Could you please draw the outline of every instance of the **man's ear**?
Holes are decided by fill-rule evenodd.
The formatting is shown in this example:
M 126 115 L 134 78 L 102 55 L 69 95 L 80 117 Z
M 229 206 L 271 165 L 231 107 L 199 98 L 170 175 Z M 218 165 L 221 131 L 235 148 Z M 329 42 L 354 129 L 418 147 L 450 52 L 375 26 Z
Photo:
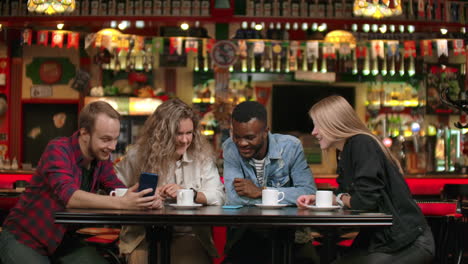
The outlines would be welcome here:
M 79 132 L 80 130 L 80 136 L 89 136 L 89 134 L 90 134 L 86 128 L 80 128 Z

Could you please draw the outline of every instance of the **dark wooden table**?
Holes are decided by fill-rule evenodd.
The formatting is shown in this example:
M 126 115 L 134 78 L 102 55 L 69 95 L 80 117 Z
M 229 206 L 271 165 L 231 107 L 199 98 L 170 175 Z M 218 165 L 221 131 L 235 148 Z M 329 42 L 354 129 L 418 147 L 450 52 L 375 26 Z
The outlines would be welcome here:
M 161 263 L 170 263 L 170 238 L 172 226 L 210 225 L 215 226 L 249 226 L 270 227 L 284 236 L 278 236 L 278 241 L 273 241 L 273 263 L 292 263 L 292 243 L 294 239 L 294 227 L 303 226 L 338 227 L 381 226 L 392 225 L 392 216 L 387 214 L 344 210 L 340 210 L 319 212 L 308 209 L 304 210 L 293 207 L 287 207 L 279 209 L 263 209 L 256 207 L 245 207 L 238 209 L 224 209 L 220 206 L 207 206 L 191 210 L 177 210 L 169 206 L 160 210 L 143 211 L 121 210 L 87 209 L 70 209 L 55 213 L 56 223 L 65 224 L 110 224 L 133 225 L 142 225 L 153 227 L 158 231 L 149 236 L 153 241 L 149 241 L 153 246 L 158 238 L 161 244 L 159 256 Z M 151 254 L 150 263 L 156 263 L 156 256 Z M 169 239 L 160 239 L 164 237 Z

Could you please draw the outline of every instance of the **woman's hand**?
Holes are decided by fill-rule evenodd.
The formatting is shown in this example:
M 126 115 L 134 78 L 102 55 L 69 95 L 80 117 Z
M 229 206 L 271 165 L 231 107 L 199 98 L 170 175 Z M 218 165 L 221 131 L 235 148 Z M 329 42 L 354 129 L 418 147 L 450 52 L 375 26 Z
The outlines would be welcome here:
M 153 203 L 150 207 L 149 209 L 161 209 L 163 207 L 164 203 L 164 199 L 160 196 L 160 193 L 157 188 L 157 191 L 155 193 Z
M 296 201 L 297 206 L 302 209 L 307 208 L 307 205 L 309 205 L 315 202 L 316 196 L 314 195 L 302 195 L 298 197 Z
M 176 184 L 169 184 L 162 186 L 160 190 L 160 194 L 163 199 L 176 199 L 178 190 L 183 189 L 182 187 Z

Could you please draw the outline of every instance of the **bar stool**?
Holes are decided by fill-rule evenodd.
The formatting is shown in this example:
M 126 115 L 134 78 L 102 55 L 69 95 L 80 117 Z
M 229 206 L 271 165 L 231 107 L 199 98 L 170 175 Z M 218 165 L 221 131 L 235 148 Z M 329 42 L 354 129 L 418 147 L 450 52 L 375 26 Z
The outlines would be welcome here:
M 120 230 L 120 228 L 94 227 L 86 227 L 86 228 L 77 229 L 76 233 L 88 236 L 84 238 L 85 242 L 93 246 L 100 252 L 102 256 L 112 264 L 121 264 L 125 262 L 119 257 L 118 251 L 118 245 Z
M 459 264 L 463 255 L 462 236 L 458 229 L 459 229 L 461 221 L 461 214 L 457 214 L 457 205 L 456 201 L 419 201 L 417 203 L 428 222 L 434 237 L 436 248 L 435 263 L 446 264 L 455 263 Z

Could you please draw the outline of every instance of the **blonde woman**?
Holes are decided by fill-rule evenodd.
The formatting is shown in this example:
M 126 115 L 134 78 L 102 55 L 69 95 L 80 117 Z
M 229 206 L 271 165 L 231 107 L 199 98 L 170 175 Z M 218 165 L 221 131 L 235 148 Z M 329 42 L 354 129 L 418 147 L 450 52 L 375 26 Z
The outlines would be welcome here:
M 399 162 L 382 143 L 379 138 L 373 135 L 359 118 L 349 103 L 342 96 L 330 96 L 313 105 L 309 112 L 314 124 L 312 135 L 316 137 L 323 152 L 334 148 L 339 152 L 337 181 L 339 185 L 335 198 L 336 203 L 350 209 L 357 210 L 368 210 L 386 213 L 393 215 L 393 225 L 386 227 L 374 227 L 361 229 L 351 248 L 350 255 L 339 259 L 336 263 L 409 263 L 413 264 L 431 263 L 434 253 L 434 243 L 431 231 L 426 222 L 419 208 L 413 199 L 403 177 L 403 171 Z M 302 208 L 315 202 L 315 195 L 302 195 L 297 200 L 297 205 Z
M 192 189 L 196 192 L 194 202 L 209 205 L 224 205 L 224 196 L 223 185 L 214 162 L 214 156 L 209 144 L 201 134 L 198 117 L 191 107 L 178 99 L 171 99 L 160 105 L 146 121 L 140 133 L 136 145 L 130 148 L 123 160 L 118 163 L 115 168 L 118 176 L 127 186 L 131 186 L 139 181 L 140 172 L 158 173 L 159 177 L 157 189 L 160 196 L 168 202 L 175 200 L 178 189 Z M 176 227 L 172 240 L 171 251 L 171 263 L 211 263 L 211 257 L 218 255 L 211 238 L 211 232 L 209 227 Z M 145 230 L 143 226 L 127 226 L 122 229 L 119 246 L 122 254 L 128 255 L 128 263 L 140 264 L 147 263 L 147 243 L 145 239 Z

